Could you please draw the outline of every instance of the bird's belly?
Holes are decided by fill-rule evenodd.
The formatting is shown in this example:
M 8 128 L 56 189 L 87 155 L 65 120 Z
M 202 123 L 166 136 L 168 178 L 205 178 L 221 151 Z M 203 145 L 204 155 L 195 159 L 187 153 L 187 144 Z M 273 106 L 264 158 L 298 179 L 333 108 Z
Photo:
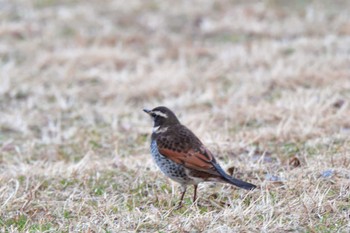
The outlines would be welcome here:
M 151 144 L 151 153 L 154 160 L 157 165 L 164 174 L 171 179 L 179 183 L 184 184 L 190 184 L 194 182 L 194 180 L 189 177 L 186 173 L 185 169 L 182 164 L 178 164 L 167 158 L 159 153 L 156 141 L 152 141 Z

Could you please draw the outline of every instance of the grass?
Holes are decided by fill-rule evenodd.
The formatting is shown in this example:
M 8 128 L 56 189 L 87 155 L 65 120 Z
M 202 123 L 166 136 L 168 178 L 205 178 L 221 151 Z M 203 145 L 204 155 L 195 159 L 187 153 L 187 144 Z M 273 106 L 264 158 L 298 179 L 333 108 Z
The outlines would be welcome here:
M 350 180 L 349 103 L 350 97 L 349 40 L 350 30 L 347 1 L 219 1 L 179 1 L 175 3 L 156 1 L 130 1 L 126 4 L 120 1 L 59 1 L 51 0 L 29 1 L 6 1 L 1 2 L 0 53 L 0 232 L 271 232 L 350 232 Z M 142 111 L 143 107 L 151 108 L 160 105 L 167 106 L 175 111 L 183 123 L 193 130 L 216 156 L 223 167 L 238 177 L 258 185 L 259 189 L 249 192 L 226 185 L 209 183 L 200 185 L 198 202 L 192 203 L 193 188 L 189 188 L 185 201 L 185 208 L 175 210 L 180 194 L 179 186 L 163 176 L 155 166 L 150 156 L 149 145 L 152 122 Z

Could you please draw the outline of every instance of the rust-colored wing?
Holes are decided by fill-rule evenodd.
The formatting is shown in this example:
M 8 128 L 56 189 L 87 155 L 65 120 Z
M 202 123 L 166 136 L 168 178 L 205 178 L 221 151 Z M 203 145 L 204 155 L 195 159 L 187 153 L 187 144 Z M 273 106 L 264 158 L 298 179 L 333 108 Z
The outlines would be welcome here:
M 181 164 L 185 167 L 191 169 L 206 172 L 215 175 L 220 176 L 220 174 L 215 167 L 216 163 L 215 159 L 211 153 L 191 131 L 184 126 L 179 125 L 174 129 L 170 129 L 166 132 L 156 138 L 159 152 L 164 156 L 177 163 Z
M 175 162 L 191 170 L 190 172 L 193 176 L 203 178 L 217 178 L 241 188 L 248 190 L 256 189 L 255 185 L 243 181 L 227 175 L 217 162 L 211 153 L 191 131 L 182 125 L 176 125 L 176 127 L 170 127 L 164 132 L 160 134 L 153 133 L 152 138 L 157 141 L 158 150 L 162 155 Z

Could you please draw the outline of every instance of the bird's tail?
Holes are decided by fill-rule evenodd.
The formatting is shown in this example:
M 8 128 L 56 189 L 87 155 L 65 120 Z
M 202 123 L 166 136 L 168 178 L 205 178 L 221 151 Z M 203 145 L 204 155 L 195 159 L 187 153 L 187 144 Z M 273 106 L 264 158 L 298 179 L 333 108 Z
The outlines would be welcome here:
M 241 188 L 248 190 L 251 190 L 256 188 L 256 185 L 250 183 L 237 179 L 234 178 L 227 175 L 229 177 L 225 177 L 225 180 L 229 183 Z
M 240 180 L 232 177 L 225 173 L 221 167 L 216 163 L 212 164 L 214 165 L 216 169 L 220 174 L 225 181 L 238 187 L 248 190 L 252 190 L 256 188 L 256 185 Z

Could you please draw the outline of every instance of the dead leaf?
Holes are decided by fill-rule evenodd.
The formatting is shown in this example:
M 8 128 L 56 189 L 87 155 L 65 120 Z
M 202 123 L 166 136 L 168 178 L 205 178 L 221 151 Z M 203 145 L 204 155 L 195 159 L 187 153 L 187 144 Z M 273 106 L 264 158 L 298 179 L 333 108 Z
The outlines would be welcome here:
M 299 167 L 301 164 L 300 160 L 295 156 L 293 157 L 289 160 L 289 165 L 293 167 Z
M 228 173 L 231 177 L 233 175 L 235 168 L 236 167 L 231 166 L 233 167 L 229 167 L 227 170 Z

